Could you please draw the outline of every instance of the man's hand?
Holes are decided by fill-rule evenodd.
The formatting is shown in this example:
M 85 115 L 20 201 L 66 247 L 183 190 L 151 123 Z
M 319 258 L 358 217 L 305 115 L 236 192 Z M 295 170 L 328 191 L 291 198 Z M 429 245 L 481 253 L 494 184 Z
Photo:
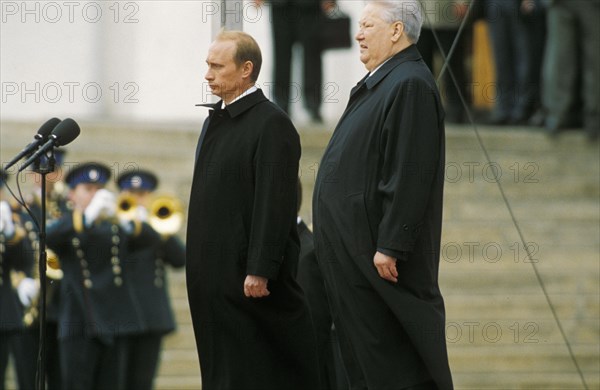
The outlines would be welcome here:
M 244 293 L 246 297 L 261 298 L 271 294 L 267 288 L 268 279 L 260 276 L 248 275 L 247 276 L 244 283 Z
M 376 252 L 374 259 L 374 264 L 381 278 L 396 283 L 397 281 L 398 274 L 396 266 L 397 259 L 386 255 L 380 252 Z

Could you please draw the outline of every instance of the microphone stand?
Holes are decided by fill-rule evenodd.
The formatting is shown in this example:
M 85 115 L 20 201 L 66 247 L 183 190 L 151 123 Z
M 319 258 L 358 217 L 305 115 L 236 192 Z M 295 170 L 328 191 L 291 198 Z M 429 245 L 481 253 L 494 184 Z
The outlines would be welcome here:
M 39 238 L 39 263 L 38 263 L 40 283 L 39 318 L 39 345 L 36 390 L 45 390 L 46 370 L 46 344 L 47 338 L 46 327 L 47 323 L 46 314 L 46 274 L 47 264 L 46 241 L 46 175 L 54 171 L 55 165 L 54 149 L 52 148 L 46 156 L 43 155 L 35 161 L 33 171 L 41 175 L 41 195 L 40 200 L 41 206 L 41 210 Z

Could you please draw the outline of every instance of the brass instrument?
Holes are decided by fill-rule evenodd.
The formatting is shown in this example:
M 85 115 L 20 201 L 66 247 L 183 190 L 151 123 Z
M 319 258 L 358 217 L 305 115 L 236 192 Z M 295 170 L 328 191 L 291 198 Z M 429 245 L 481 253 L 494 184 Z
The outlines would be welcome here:
M 60 261 L 58 257 L 52 250 L 48 249 L 47 252 L 47 264 L 46 275 L 49 279 L 56 280 L 61 280 L 63 276 L 63 273 L 61 269 Z
M 138 203 L 135 197 L 131 195 L 126 193 L 121 193 L 117 199 L 117 214 L 120 218 L 125 220 L 132 221 L 136 219 L 136 210 Z
M 63 275 L 58 258 L 54 252 L 50 250 L 47 250 L 47 271 L 46 269 L 47 283 L 51 284 L 53 280 L 58 281 L 62 279 Z M 23 322 L 26 327 L 30 327 L 37 323 L 39 315 L 39 292 L 38 295 L 32 299 L 31 304 L 24 308 Z M 20 271 L 11 270 L 11 283 L 15 291 L 26 276 L 24 272 Z M 34 278 L 39 288 L 40 279 L 37 264 L 34 268 Z M 53 289 L 47 287 L 47 301 L 50 301 L 53 294 L 55 293 Z
M 158 233 L 164 236 L 176 234 L 180 229 L 183 223 L 183 207 L 180 201 L 176 197 L 165 195 L 155 197 L 151 202 L 149 209 L 148 222 Z M 121 194 L 117 201 L 117 215 L 122 219 L 132 221 L 137 218 L 137 210 L 138 203 L 135 197 L 129 194 Z
M 164 236 L 176 234 L 180 229 L 182 225 L 184 216 L 183 213 L 183 207 L 181 203 L 177 198 L 170 196 L 158 196 L 152 202 L 149 211 L 149 223 L 157 232 Z

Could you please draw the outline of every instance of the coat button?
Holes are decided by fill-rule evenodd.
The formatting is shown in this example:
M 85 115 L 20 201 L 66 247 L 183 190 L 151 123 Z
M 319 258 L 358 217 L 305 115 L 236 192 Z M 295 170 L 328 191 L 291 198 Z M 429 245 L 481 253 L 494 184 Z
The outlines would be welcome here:
M 406 232 L 409 228 L 408 225 L 404 224 L 403 227 L 403 228 Z

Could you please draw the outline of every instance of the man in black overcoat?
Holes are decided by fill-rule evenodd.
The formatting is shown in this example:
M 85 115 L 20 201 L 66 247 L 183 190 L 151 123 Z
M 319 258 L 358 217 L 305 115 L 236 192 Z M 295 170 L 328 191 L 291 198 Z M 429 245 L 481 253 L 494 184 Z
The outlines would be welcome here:
M 417 42 L 422 21 L 418 0 L 369 2 L 362 13 L 356 38 L 360 46 L 360 58 L 370 72 L 351 92 L 350 100 L 324 154 L 316 181 L 313 203 L 314 229 L 317 257 L 325 273 L 326 287 L 358 359 L 369 390 L 398 389 L 452 389 L 445 339 L 445 308 L 438 281 L 444 171 L 444 115 L 435 81 L 413 43 Z
M 306 301 L 295 279 L 298 264 L 299 242 L 296 226 L 296 190 L 300 151 L 299 136 L 287 115 L 254 86 L 260 70 L 261 60 L 260 49 L 252 37 L 243 32 L 221 32 L 210 47 L 207 58 L 208 70 L 205 77 L 213 93 L 222 99 L 212 106 L 199 140 L 189 206 L 187 237 L 186 272 L 189 301 L 200 361 L 203 389 L 310 390 L 319 388 L 315 342 Z

